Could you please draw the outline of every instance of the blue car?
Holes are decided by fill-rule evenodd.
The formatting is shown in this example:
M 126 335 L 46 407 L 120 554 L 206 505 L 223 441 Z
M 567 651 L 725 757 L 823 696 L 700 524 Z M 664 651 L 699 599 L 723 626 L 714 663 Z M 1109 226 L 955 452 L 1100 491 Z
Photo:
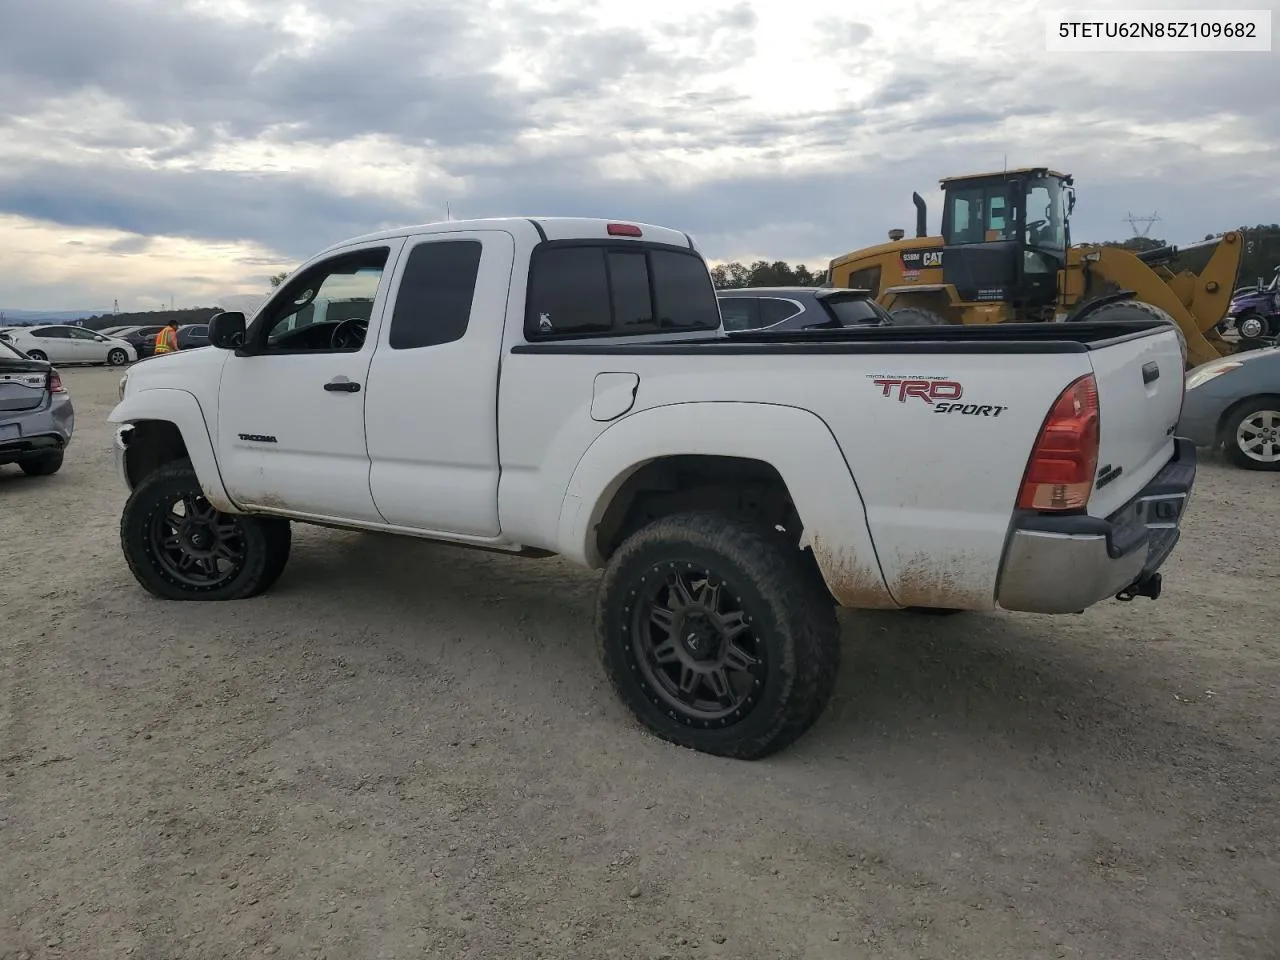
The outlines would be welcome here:
M 1280 348 L 1273 347 L 1242 352 L 1197 366 L 1187 373 L 1185 398 L 1177 433 L 1201 447 L 1213 448 L 1222 447 L 1228 460 L 1241 468 L 1255 470 L 1280 470 Z

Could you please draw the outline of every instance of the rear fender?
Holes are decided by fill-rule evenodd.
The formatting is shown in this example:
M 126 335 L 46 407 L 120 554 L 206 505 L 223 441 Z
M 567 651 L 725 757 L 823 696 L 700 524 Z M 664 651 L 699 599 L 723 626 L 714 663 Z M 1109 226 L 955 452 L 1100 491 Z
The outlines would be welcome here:
M 158 388 L 143 391 L 127 397 L 114 408 L 108 418 L 109 422 L 119 425 L 134 424 L 144 421 L 162 421 L 172 423 L 180 433 L 204 495 L 217 510 L 225 512 L 238 512 L 223 484 L 204 414 L 196 397 L 187 391 L 170 388 Z
M 896 608 L 886 587 L 867 525 L 863 501 L 845 458 L 826 423 L 810 412 L 791 407 L 759 403 L 701 402 L 664 405 L 627 416 L 603 431 L 588 448 L 575 468 L 562 503 L 557 539 L 559 552 L 567 558 L 597 569 L 605 563 L 596 543 L 597 527 L 615 495 L 629 477 L 646 464 L 660 458 L 687 454 L 733 457 L 761 461 L 774 467 L 783 479 L 804 527 L 800 547 L 810 546 L 829 590 L 841 606 L 869 608 Z

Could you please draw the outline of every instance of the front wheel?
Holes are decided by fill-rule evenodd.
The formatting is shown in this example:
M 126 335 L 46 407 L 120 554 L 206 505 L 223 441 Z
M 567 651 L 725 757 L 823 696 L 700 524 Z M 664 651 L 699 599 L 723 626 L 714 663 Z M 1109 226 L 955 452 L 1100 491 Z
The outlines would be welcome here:
M 125 350 L 118 348 L 114 348 L 107 354 L 107 363 L 111 366 L 117 366 L 122 365 L 128 362 L 128 356 Z
M 664 740 L 710 754 L 748 760 L 762 758 L 790 744 L 814 724 L 831 696 L 840 663 L 840 636 L 834 606 L 804 563 L 802 552 L 769 529 L 737 519 L 705 512 L 693 512 L 659 519 L 631 536 L 610 559 L 597 597 L 596 628 L 603 666 L 616 692 L 643 725 Z
M 1229 417 L 1224 425 L 1224 452 L 1229 461 L 1243 469 L 1270 471 L 1280 470 L 1280 397 L 1264 397 L 1245 404 Z
M 122 549 L 130 569 L 141 586 L 157 597 L 174 600 L 231 600 L 251 597 L 268 589 L 282 573 L 290 553 L 291 533 L 288 520 L 219 513 L 205 498 L 190 462 L 183 461 L 163 466 L 146 477 L 133 491 L 124 508 L 120 526 Z

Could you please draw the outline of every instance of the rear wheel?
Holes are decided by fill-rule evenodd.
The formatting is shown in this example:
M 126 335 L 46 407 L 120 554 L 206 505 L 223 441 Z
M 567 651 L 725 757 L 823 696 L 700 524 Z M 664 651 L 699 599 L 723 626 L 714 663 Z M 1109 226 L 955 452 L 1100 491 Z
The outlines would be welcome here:
M 124 508 L 120 528 L 122 549 L 129 567 L 140 584 L 153 595 L 171 600 L 233 600 L 254 596 L 269 588 L 283 572 L 290 552 L 291 532 L 288 520 L 219 513 L 203 495 L 193 467 L 185 460 L 158 468 L 135 488 Z
M 771 530 L 736 518 L 705 512 L 692 512 L 659 519 L 631 536 L 610 559 L 599 592 L 595 621 L 603 666 L 618 695 L 646 727 L 662 739 L 706 753 L 742 759 L 760 759 L 792 743 L 817 721 L 832 693 L 840 661 L 840 635 L 833 602 L 819 588 L 796 547 Z
M 128 357 L 126 351 L 120 348 L 114 348 L 107 354 L 107 363 L 112 366 L 118 366 L 127 363 Z
M 63 466 L 64 453 L 60 450 L 53 453 L 46 454 L 19 462 L 19 466 L 27 476 L 47 476 L 55 473 Z
M 950 322 L 941 315 L 927 308 L 915 307 L 904 307 L 889 311 L 894 325 L 946 325 Z
M 30 359 L 38 361 L 47 361 L 48 357 L 46 353 L 37 349 L 24 351 Z
M 1224 451 L 1229 461 L 1243 469 L 1270 471 L 1280 470 L 1280 397 L 1263 397 L 1248 402 L 1229 415 L 1224 425 Z

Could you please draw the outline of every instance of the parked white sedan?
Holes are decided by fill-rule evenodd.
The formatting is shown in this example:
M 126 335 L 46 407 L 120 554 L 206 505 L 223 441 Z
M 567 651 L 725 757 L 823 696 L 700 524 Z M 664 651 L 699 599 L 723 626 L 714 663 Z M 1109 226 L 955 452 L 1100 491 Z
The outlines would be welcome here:
M 138 353 L 128 341 L 105 336 L 101 333 L 74 325 L 45 325 L 41 326 L 7 328 L 4 333 L 6 341 L 36 360 L 45 360 L 60 364 L 96 364 L 121 365 L 135 361 Z

